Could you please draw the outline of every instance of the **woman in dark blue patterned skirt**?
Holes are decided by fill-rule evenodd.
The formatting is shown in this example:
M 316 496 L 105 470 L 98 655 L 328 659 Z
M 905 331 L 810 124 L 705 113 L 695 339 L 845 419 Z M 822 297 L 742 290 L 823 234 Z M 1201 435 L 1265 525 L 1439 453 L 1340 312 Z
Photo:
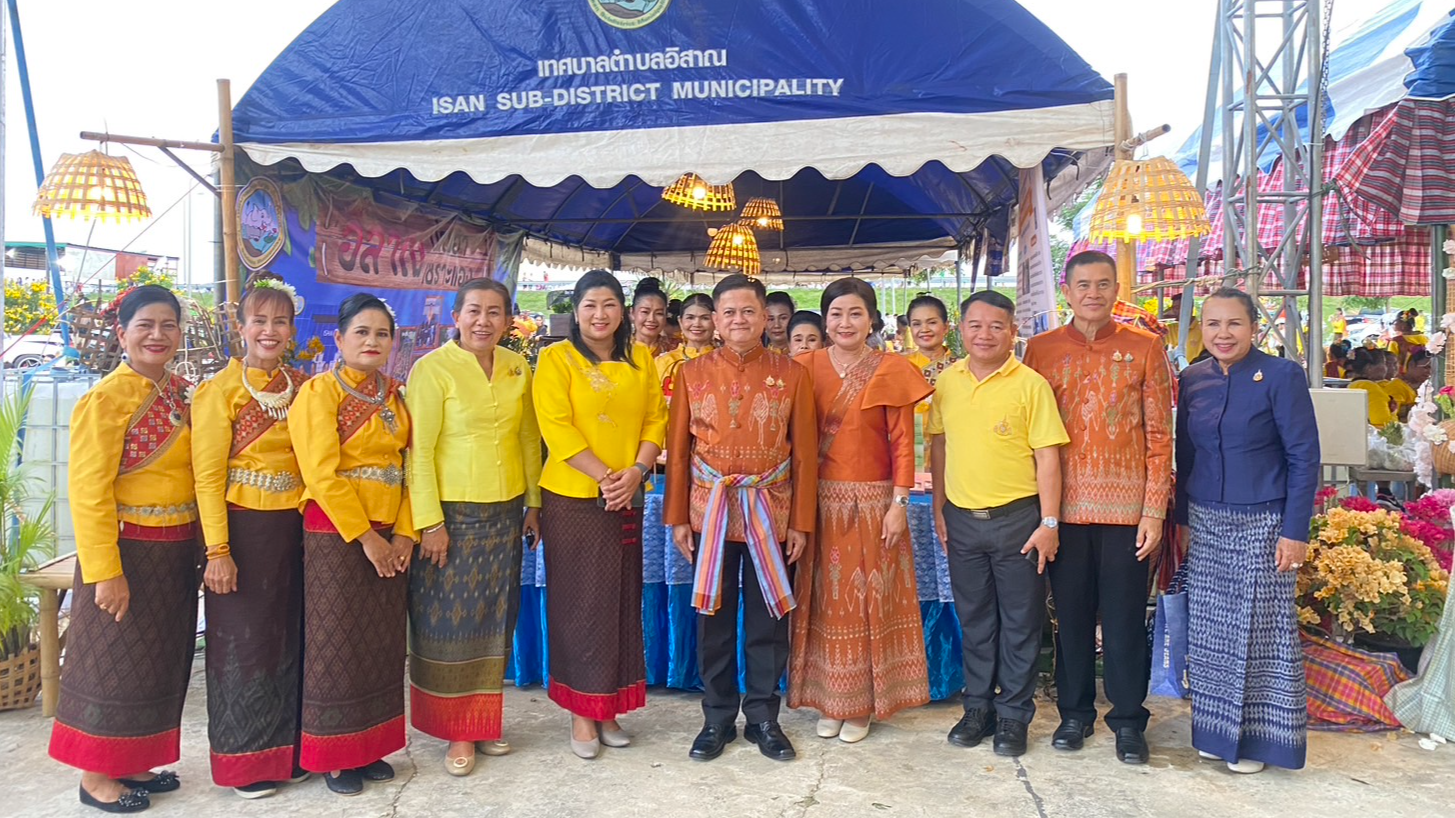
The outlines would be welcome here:
M 1295 611 L 1295 577 L 1304 560 L 1320 464 L 1317 429 L 1304 371 L 1295 362 L 1267 355 L 1252 347 L 1259 312 L 1251 298 L 1239 290 L 1221 289 L 1205 299 L 1202 312 L 1203 340 L 1212 357 L 1187 368 L 1181 375 L 1176 444 L 1178 521 L 1189 530 L 1189 667 L 1192 696 L 1192 742 L 1204 758 L 1225 760 L 1233 772 L 1256 773 L 1268 764 L 1289 769 L 1303 768 L 1306 755 L 1307 710 L 1305 679 Z

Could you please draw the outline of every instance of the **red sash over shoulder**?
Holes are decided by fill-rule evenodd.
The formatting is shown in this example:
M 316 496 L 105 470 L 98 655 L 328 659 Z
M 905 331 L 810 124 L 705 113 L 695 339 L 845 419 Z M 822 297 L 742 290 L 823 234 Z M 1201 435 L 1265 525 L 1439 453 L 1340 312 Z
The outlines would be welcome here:
M 239 412 L 233 424 L 233 435 L 229 458 L 235 457 L 274 426 L 278 421 L 267 413 L 255 398 L 250 398 Z M 279 370 L 262 391 L 268 393 L 282 393 L 288 388 L 284 381 L 284 373 L 290 380 L 296 391 L 309 377 L 300 370 L 284 366 Z M 245 368 L 241 377 L 247 377 Z
M 354 389 L 367 397 L 373 398 L 378 395 L 379 385 L 381 381 L 385 384 L 385 400 L 377 405 L 355 397 L 345 392 L 338 409 L 338 431 L 340 443 L 345 443 L 350 439 L 376 414 L 382 411 L 388 404 L 390 398 L 400 390 L 399 382 L 381 372 L 378 377 L 369 377 Z M 403 413 L 402 401 L 399 410 Z
M 169 374 L 162 384 L 156 386 L 132 416 L 126 431 L 119 473 L 125 474 L 142 469 L 153 462 L 170 448 L 190 422 L 190 384 L 180 376 Z

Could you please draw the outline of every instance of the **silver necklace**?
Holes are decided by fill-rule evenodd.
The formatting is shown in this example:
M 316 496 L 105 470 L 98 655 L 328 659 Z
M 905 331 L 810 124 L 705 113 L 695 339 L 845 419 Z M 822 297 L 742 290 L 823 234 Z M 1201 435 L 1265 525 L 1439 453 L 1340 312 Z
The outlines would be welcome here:
M 341 388 L 350 395 L 370 405 L 380 407 L 379 415 L 384 422 L 388 431 L 392 434 L 396 431 L 396 413 L 386 405 L 388 394 L 381 381 L 379 389 L 380 395 L 373 397 L 367 396 L 352 387 L 346 382 L 341 373 L 342 360 L 333 368 L 333 374 Z M 377 371 L 374 373 L 376 378 L 382 377 Z
M 260 392 L 252 386 L 246 372 L 247 366 L 244 362 L 244 370 L 242 379 L 245 389 L 269 417 L 280 421 L 286 419 L 289 410 L 295 393 L 295 386 L 287 372 L 286 367 L 279 367 L 285 382 L 285 389 L 281 392 Z

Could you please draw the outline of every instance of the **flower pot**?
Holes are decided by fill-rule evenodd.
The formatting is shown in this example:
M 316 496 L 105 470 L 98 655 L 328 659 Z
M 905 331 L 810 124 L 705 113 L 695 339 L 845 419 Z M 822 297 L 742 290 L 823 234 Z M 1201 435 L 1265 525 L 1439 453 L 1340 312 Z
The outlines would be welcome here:
M 1395 654 L 1403 666 L 1413 674 L 1417 674 L 1424 645 L 1411 645 L 1395 637 L 1378 633 L 1373 634 L 1359 633 L 1352 638 L 1355 646 L 1370 652 Z

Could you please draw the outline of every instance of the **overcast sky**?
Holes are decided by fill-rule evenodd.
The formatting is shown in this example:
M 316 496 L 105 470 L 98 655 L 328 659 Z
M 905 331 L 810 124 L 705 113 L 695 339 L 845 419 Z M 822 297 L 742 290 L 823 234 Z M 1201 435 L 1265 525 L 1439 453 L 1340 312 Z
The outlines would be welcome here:
M 81 130 L 204 141 L 217 128 L 215 78 L 231 78 L 234 103 L 286 45 L 331 4 L 331 0 L 249 0 L 245 3 L 197 0 L 19 0 L 45 168 L 62 152 L 82 152 L 94 146 L 77 138 Z M 1174 131 L 1149 146 L 1152 153 L 1171 154 L 1202 117 L 1216 0 L 1020 0 L 1109 80 L 1120 71 L 1129 74 L 1131 112 L 1138 131 L 1166 121 Z M 40 221 L 30 216 L 35 188 L 14 60 L 7 55 L 6 157 L 4 186 L 6 240 L 41 240 Z M 90 243 L 117 249 L 135 239 L 133 250 L 183 256 L 185 201 L 169 214 L 138 226 L 97 226 Z M 156 215 L 184 197 L 194 181 L 154 149 L 139 149 L 130 156 Z M 193 251 L 200 278 L 211 277 L 211 195 L 199 189 L 193 191 Z M 1380 0 L 1339 0 L 1334 26 L 1346 25 L 1380 5 Z M 90 223 L 56 221 L 57 239 L 63 242 L 86 243 Z M 207 169 L 208 155 L 183 153 L 200 170 Z

